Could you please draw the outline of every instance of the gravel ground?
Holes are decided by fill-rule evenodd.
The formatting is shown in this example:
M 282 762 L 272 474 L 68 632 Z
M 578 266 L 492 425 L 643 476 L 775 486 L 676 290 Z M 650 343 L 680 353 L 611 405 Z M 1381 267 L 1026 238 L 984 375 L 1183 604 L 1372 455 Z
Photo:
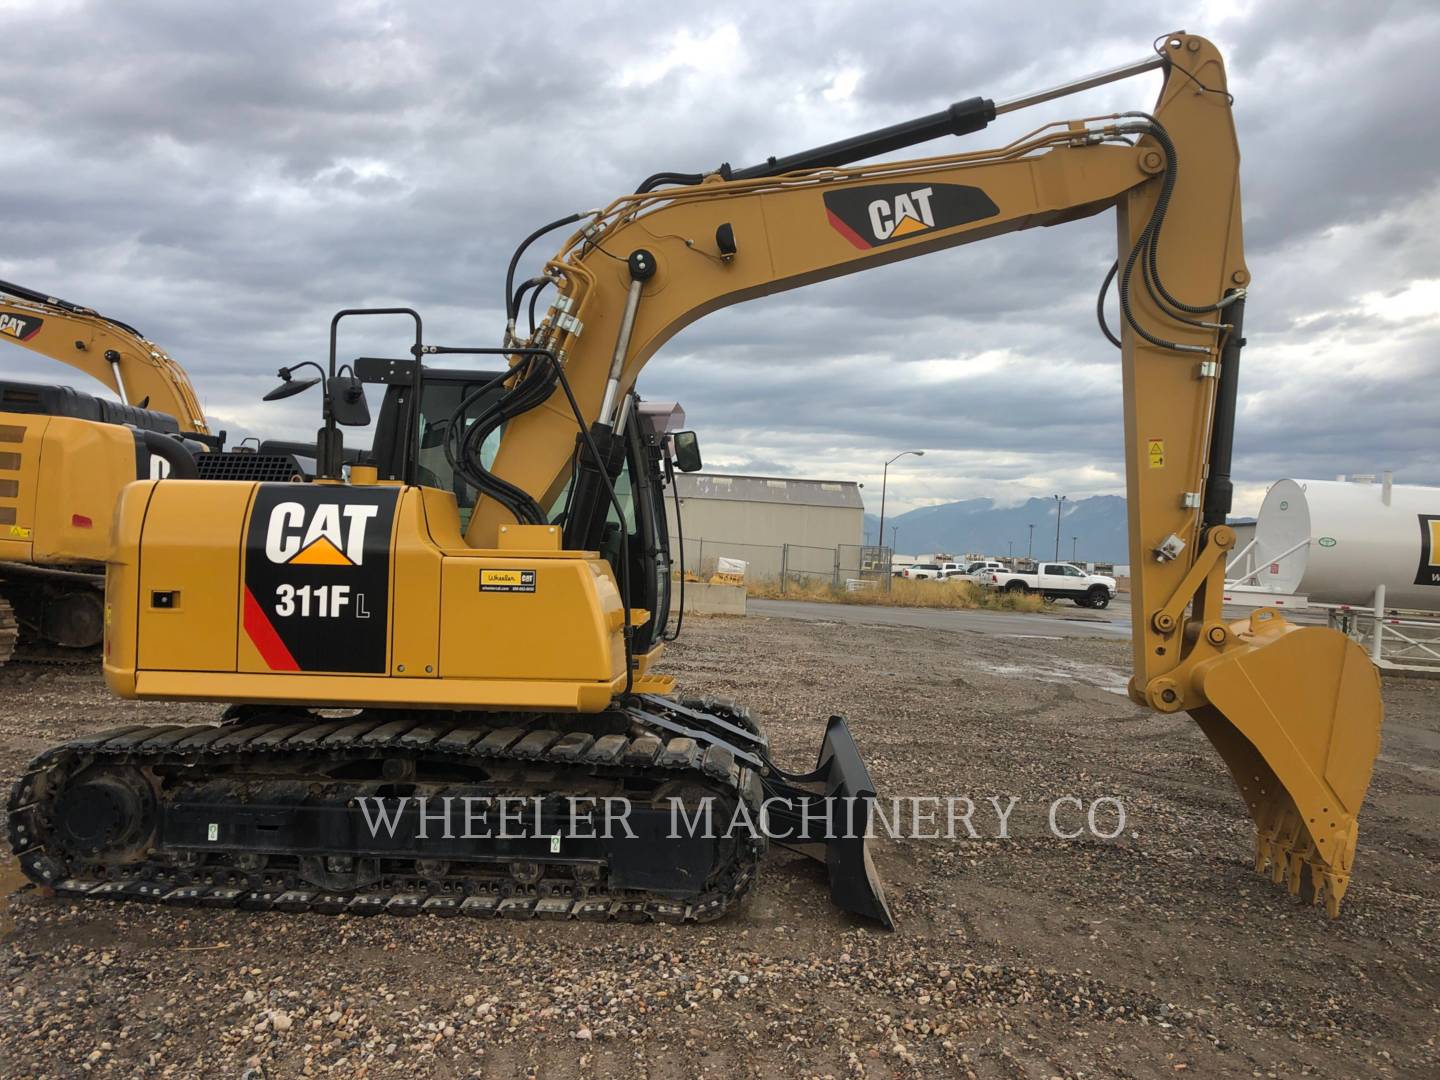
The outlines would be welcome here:
M 881 841 L 874 853 L 900 927 L 891 935 L 854 921 L 830 907 L 821 869 L 796 855 L 772 855 L 752 900 L 733 918 L 698 928 L 206 912 L 103 904 L 78 907 L 23 888 L 12 859 L 0 863 L 9 910 L 0 951 L 0 1074 L 7 1076 L 298 1076 L 789 1077 L 1432 1076 L 1440 1074 L 1440 846 L 1434 834 L 1440 777 L 1440 683 L 1388 681 L 1385 748 L 1364 814 L 1357 871 L 1338 924 L 1300 905 L 1247 868 L 1252 831 L 1218 759 L 1188 719 L 1150 715 L 1121 697 L 1129 645 L 1096 639 L 1036 640 L 914 629 L 752 619 L 693 619 L 666 663 L 689 690 L 737 697 L 767 721 L 780 761 L 808 768 L 830 712 L 845 713 L 884 795 L 973 797 L 980 839 Z M 117 703 L 91 673 L 18 668 L 0 673 L 0 770 L 8 781 L 44 744 L 140 717 L 176 722 L 212 719 L 211 708 Z M 1053 798 L 1121 798 L 1129 820 L 1115 841 L 1054 839 L 1046 824 Z M 987 797 L 1019 797 L 1003 841 Z M 1065 807 L 1060 824 L 1084 820 Z

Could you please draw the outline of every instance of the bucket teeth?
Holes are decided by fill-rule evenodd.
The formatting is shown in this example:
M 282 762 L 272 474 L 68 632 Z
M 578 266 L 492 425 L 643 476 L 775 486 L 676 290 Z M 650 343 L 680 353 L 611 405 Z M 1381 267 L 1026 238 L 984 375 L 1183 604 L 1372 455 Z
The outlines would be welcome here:
M 1315 905 L 1324 904 L 1329 917 L 1338 918 L 1341 902 L 1350 881 L 1350 864 L 1356 845 L 1357 834 L 1353 824 L 1348 833 L 1327 838 L 1336 849 L 1328 852 L 1328 860 L 1296 810 L 1267 808 L 1257 813 L 1254 867 L 1257 873 L 1267 874 L 1275 884 L 1285 883 L 1289 893 Z
M 1330 872 L 1324 872 L 1322 876 L 1323 886 L 1323 898 L 1328 915 L 1332 918 L 1338 918 L 1341 901 L 1348 886 L 1350 875 Z
M 1314 888 L 1302 894 L 1305 882 L 1307 867 L 1312 868 L 1316 865 L 1315 852 L 1315 845 L 1309 833 L 1299 825 L 1297 816 L 1297 836 L 1287 854 L 1287 886 L 1291 895 L 1303 895 L 1313 901 Z
M 1292 861 L 1296 859 L 1299 837 L 1303 830 L 1299 814 L 1293 809 L 1287 809 L 1281 813 L 1272 849 L 1271 870 L 1271 878 L 1273 883 L 1278 885 L 1286 882 L 1293 872 Z M 1298 892 L 1298 886 L 1290 889 L 1292 893 Z

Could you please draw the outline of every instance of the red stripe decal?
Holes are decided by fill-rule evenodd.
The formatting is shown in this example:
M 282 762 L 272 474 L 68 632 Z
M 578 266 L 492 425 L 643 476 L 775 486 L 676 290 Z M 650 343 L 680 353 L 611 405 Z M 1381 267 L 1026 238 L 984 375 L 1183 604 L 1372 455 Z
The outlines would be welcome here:
M 28 341 L 36 336 L 43 325 L 43 323 L 36 325 L 32 330 L 20 337 L 20 341 Z
M 246 633 L 271 671 L 300 671 L 299 666 L 247 585 L 245 589 L 243 623 Z
M 827 216 L 831 225 L 857 248 L 863 250 L 871 249 L 872 245 L 866 241 L 832 211 L 827 208 Z

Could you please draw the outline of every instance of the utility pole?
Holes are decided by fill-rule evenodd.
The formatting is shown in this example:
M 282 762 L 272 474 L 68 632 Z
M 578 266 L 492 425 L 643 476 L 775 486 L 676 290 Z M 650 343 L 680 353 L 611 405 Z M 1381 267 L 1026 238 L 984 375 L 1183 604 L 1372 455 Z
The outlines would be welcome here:
M 1077 552 L 1078 550 L 1078 536 L 1072 534 L 1072 563 L 1078 560 Z
M 1027 561 L 1033 561 L 1033 535 L 1035 526 L 1033 522 L 1028 525 L 1029 533 L 1029 537 L 1027 545 Z
M 902 452 L 884 463 L 884 468 L 882 472 L 882 501 L 877 538 L 877 546 L 884 552 L 884 528 L 886 495 L 888 480 L 888 466 L 900 458 L 907 455 L 924 456 L 924 450 L 909 450 Z M 886 584 L 886 590 L 890 589 L 890 580 L 893 572 L 892 559 L 885 558 L 884 576 Z M 893 547 L 891 553 L 893 555 Z
M 893 556 L 894 552 L 897 550 L 897 543 L 898 525 L 892 525 L 891 527 L 892 541 L 890 547 Z
M 1055 553 L 1054 557 L 1055 561 L 1059 561 L 1061 526 L 1061 519 L 1063 516 L 1063 504 L 1067 497 L 1063 495 L 1057 494 L 1053 496 L 1057 504 L 1057 518 L 1055 548 Z
M 1007 540 L 1008 556 L 1013 561 L 1013 540 Z

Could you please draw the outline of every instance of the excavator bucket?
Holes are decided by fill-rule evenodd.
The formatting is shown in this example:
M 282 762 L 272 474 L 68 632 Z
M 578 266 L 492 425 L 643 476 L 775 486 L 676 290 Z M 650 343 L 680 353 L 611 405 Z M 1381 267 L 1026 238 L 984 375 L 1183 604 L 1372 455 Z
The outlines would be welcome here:
M 1335 918 L 1348 885 L 1357 837 L 1357 818 L 1379 749 L 1383 709 L 1377 671 L 1361 647 L 1342 634 L 1322 627 L 1294 627 L 1273 610 L 1262 609 L 1231 629 L 1255 647 L 1228 652 L 1196 670 L 1201 689 L 1210 704 L 1191 713 L 1225 761 L 1256 824 L 1254 868 L 1315 903 L 1323 901 L 1330 917 Z
M 797 775 L 777 771 L 764 778 L 769 835 L 782 845 L 826 864 L 833 903 L 842 909 L 882 923 L 889 930 L 895 925 L 868 848 L 875 790 L 844 717 L 831 716 L 814 771 Z

